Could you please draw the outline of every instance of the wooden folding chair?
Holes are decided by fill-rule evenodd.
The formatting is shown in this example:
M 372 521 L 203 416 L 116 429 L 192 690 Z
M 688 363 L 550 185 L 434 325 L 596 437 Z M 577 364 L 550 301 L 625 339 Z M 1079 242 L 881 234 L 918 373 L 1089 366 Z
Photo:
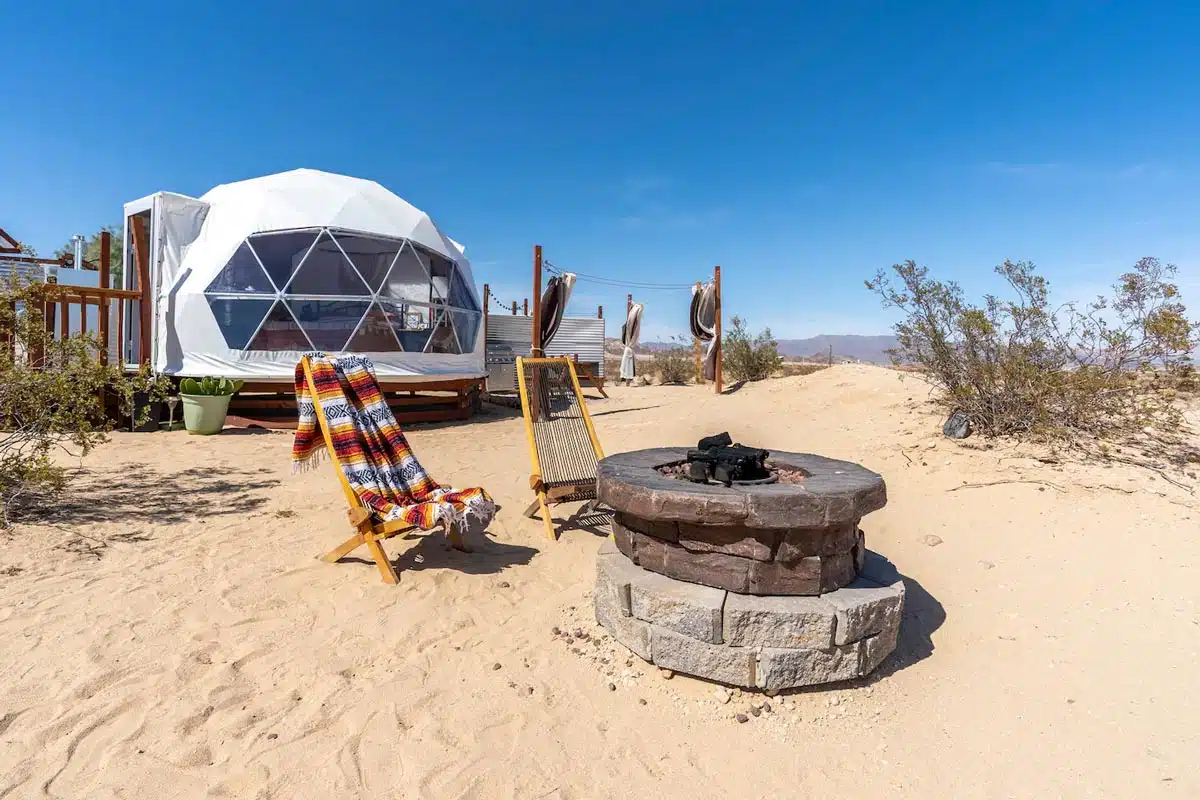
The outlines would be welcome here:
M 517 362 L 518 384 L 533 469 L 529 484 L 538 497 L 525 511 L 525 516 L 532 518 L 540 511 L 548 538 L 556 539 L 549 505 L 589 500 L 589 508 L 595 508 L 597 495 L 597 465 L 603 454 L 582 394 L 572 358 L 518 358 Z
M 404 532 L 418 529 L 416 525 L 400 520 L 378 521 L 363 503 L 351 486 L 345 475 L 334 448 L 327 420 L 318 399 L 318 395 L 309 357 L 305 356 L 302 360 L 304 376 L 316 410 L 316 414 L 324 441 L 348 504 L 348 517 L 351 527 L 357 532 L 336 548 L 320 557 L 323 562 L 335 563 L 360 546 L 365 544 L 375 562 L 384 583 L 396 585 L 399 581 L 395 570 L 381 544 L 383 540 Z M 453 547 L 464 552 L 470 552 L 463 539 L 461 531 L 453 524 L 443 523 L 442 528 Z

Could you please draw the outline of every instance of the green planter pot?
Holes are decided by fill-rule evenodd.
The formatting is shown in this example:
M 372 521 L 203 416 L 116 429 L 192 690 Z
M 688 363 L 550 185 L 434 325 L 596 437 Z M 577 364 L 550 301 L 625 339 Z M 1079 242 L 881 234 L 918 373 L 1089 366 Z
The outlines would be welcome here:
M 209 435 L 220 433 L 224 425 L 232 395 L 191 395 L 181 394 L 185 427 L 190 434 Z

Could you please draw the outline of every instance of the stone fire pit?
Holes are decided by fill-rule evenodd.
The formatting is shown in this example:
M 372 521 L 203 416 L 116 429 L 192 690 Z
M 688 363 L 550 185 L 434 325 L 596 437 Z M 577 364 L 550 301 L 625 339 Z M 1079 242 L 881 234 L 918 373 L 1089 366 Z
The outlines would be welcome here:
M 660 448 L 616 455 L 599 462 L 598 499 L 614 510 L 613 537 L 599 552 L 595 604 L 598 622 L 639 656 L 660 666 L 738 686 L 777 689 L 850 679 L 873 671 L 896 646 L 905 585 L 887 560 L 867 550 L 858 524 L 863 516 L 887 504 L 883 478 L 859 465 L 808 454 L 773 452 L 767 462 L 774 482 L 743 485 L 695 484 L 678 477 L 687 448 Z

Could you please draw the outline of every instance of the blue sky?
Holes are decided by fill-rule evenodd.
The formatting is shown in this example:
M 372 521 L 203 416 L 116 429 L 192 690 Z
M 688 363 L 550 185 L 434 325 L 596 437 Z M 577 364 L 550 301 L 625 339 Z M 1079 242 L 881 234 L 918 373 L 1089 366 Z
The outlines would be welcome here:
M 910 257 L 978 292 L 996 288 L 989 269 L 1005 257 L 1037 261 L 1062 299 L 1089 297 L 1143 254 L 1178 263 L 1185 295 L 1200 309 L 1197 164 L 1200 6 L 1185 3 L 1084 0 L 990 3 L 935 2 L 731 3 L 642 1 L 637 3 L 472 2 L 345 4 L 303 3 L 173 4 L 129 2 L 97 19 L 89 4 L 58 1 L 6 9 L 4 108 L 0 134 L 0 226 L 44 251 L 120 217 L 122 202 L 162 189 L 198 195 L 217 184 L 299 166 L 373 178 L 431 214 L 449 235 L 466 244 L 480 283 L 489 282 L 505 301 L 529 296 L 531 247 L 538 242 L 559 267 L 626 280 L 691 283 L 723 265 L 725 308 L 782 337 L 887 331 L 890 319 L 861 285 L 878 268 Z M 644 340 L 686 327 L 686 293 L 634 291 L 647 305 Z M 580 282 L 570 311 L 589 314 L 601 302 L 614 320 L 626 292 Z

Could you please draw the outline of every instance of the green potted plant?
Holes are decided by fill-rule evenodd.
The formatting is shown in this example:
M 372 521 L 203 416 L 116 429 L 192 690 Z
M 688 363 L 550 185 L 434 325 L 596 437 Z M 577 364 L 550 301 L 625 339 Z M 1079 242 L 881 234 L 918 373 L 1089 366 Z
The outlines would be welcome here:
M 191 434 L 209 435 L 219 433 L 223 428 L 232 395 L 241 389 L 243 381 L 207 376 L 199 380 L 192 378 L 184 378 L 180 383 L 180 395 L 182 399 L 185 428 Z

